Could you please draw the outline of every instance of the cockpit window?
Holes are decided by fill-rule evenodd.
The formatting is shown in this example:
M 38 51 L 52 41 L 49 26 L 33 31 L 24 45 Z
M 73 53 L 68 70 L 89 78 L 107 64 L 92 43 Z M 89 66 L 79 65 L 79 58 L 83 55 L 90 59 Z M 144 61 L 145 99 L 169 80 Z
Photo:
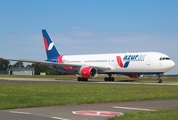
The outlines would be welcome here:
M 170 60 L 170 58 L 166 57 L 161 57 L 160 60 Z

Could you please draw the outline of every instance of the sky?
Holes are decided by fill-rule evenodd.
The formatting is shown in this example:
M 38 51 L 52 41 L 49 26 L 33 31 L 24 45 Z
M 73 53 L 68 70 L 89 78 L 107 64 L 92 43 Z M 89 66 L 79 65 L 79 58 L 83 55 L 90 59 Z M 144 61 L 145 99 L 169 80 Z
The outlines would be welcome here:
M 46 60 L 46 55 L 42 39 L 41 29 L 46 29 L 54 42 L 60 53 L 64 55 L 79 54 L 109 53 L 132 52 L 140 52 L 153 51 L 167 54 L 176 64 L 178 64 L 178 0 L 1 0 L 0 9 L 0 57 L 17 59 L 22 58 L 38 60 Z M 178 74 L 178 65 L 170 71 L 166 74 Z

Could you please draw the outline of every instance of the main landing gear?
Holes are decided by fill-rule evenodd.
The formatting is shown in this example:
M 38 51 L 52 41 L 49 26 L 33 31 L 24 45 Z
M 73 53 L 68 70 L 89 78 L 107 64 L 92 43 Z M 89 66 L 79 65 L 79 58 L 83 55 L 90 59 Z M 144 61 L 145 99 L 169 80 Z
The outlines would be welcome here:
M 162 83 L 162 74 L 159 74 L 158 77 L 159 78 L 155 81 L 158 83 Z
M 88 78 L 80 77 L 79 76 L 77 80 L 80 81 L 88 81 Z
M 108 77 L 105 77 L 104 80 L 107 81 L 114 81 L 114 77 L 110 77 L 113 75 L 109 74 L 108 73 Z

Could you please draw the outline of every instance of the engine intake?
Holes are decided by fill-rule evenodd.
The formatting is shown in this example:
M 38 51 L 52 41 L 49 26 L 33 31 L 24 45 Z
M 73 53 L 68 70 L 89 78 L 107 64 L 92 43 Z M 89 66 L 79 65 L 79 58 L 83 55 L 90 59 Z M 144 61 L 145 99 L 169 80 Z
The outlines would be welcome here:
M 79 73 L 82 77 L 87 78 L 93 78 L 97 76 L 98 72 L 96 68 L 90 67 L 84 67 L 80 69 Z

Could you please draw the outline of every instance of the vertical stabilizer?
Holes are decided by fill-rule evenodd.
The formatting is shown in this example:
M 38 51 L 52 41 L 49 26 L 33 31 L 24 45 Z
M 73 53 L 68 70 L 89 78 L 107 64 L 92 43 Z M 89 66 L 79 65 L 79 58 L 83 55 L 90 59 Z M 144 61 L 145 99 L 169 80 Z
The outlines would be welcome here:
M 56 59 L 59 55 L 60 57 L 60 55 L 53 42 L 49 36 L 46 30 L 44 29 L 43 28 L 42 33 L 44 42 L 44 46 L 46 51 L 47 58 L 48 60 L 52 59 Z

